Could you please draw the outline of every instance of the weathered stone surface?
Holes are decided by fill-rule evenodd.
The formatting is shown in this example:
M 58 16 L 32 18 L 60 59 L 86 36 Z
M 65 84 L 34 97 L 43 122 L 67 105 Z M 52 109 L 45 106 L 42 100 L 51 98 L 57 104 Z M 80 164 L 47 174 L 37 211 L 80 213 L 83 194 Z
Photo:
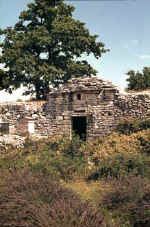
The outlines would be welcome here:
M 84 78 L 74 78 L 64 85 L 57 89 L 54 89 L 49 95 L 47 102 L 12 103 L 11 104 L 7 103 L 0 104 L 0 118 L 4 122 L 9 122 L 9 134 L 25 135 L 29 133 L 28 129 L 30 128 L 28 124 L 32 121 L 34 124 L 34 129 L 32 135 L 38 138 L 65 134 L 72 135 L 73 125 L 73 118 L 78 117 L 86 117 L 86 137 L 87 139 L 104 136 L 110 132 L 116 125 L 120 119 L 125 117 L 128 118 L 142 118 L 150 114 L 150 94 L 137 94 L 131 95 L 120 94 L 119 90 L 109 82 L 95 77 L 91 78 L 82 77 Z

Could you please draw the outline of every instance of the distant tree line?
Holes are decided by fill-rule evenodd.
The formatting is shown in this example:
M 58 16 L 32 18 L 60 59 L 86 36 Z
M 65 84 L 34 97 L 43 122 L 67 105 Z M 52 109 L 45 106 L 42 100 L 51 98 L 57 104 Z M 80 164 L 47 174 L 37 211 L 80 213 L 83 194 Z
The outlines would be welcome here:
M 142 90 L 150 88 L 150 67 L 144 67 L 142 71 L 142 72 L 131 70 L 127 72 L 127 74 L 129 77 L 127 79 L 128 85 L 127 90 L 136 90 L 134 91 Z

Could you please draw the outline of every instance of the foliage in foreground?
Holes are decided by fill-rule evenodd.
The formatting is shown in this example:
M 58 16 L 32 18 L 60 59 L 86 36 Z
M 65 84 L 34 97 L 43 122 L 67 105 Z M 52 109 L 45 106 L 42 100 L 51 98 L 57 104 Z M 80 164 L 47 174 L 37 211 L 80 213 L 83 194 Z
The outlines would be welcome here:
M 105 138 L 101 141 L 92 141 L 82 146 L 82 150 L 89 159 L 93 163 L 93 167 L 90 172 L 88 178 L 90 180 L 96 180 L 100 179 L 104 177 L 106 178 L 110 176 L 117 178 L 122 175 L 128 175 L 136 169 L 136 173 L 145 177 L 149 177 L 150 171 L 150 154 L 149 156 L 150 148 L 150 130 L 148 129 L 129 135 L 125 135 L 115 132 Z
M 149 124 L 145 123 L 148 119 L 137 122 L 142 126 L 142 130 L 135 132 L 131 129 L 123 134 L 119 130 L 100 140 L 93 140 L 86 142 L 81 141 L 77 136 L 71 140 L 65 137 L 57 137 L 39 141 L 34 141 L 27 139 L 24 149 L 16 150 L 10 148 L 6 153 L 1 155 L 0 164 L 0 175 L 1 179 L 0 196 L 0 217 L 6 218 L 3 208 L 8 209 L 7 215 L 11 220 L 20 222 L 22 224 L 24 220 L 31 221 L 31 226 L 48 226 L 46 220 L 53 226 L 93 226 L 97 226 L 100 220 L 103 224 L 98 225 L 110 227 L 137 227 L 149 226 L 150 220 L 150 133 Z M 65 188 L 69 188 L 81 195 L 82 200 L 72 192 Z M 12 219 L 15 217 L 14 212 L 18 212 L 21 219 Z M 95 223 L 89 213 L 97 217 Z M 127 126 L 131 123 L 125 122 L 124 126 L 128 130 Z M 8 226 L 3 224 L 6 219 L 1 219 L 3 222 L 0 226 Z M 58 216 L 63 222 L 56 221 Z M 82 202 L 87 199 L 92 201 L 88 202 Z M 77 209 L 81 211 L 79 216 Z M 25 168 L 29 171 L 21 170 Z M 81 210 L 85 210 L 84 215 Z M 86 196 L 83 191 L 87 192 Z M 21 207 L 25 208 L 23 211 Z M 49 220 L 49 214 L 51 215 Z
M 126 176 L 120 177 L 117 179 L 110 178 L 108 181 L 110 186 L 110 190 L 106 193 L 101 202 L 101 206 L 102 206 L 108 209 L 107 210 L 112 212 L 114 218 L 119 218 L 120 220 L 124 220 L 124 222 L 130 221 L 130 225 L 133 226 L 142 226 L 140 227 L 146 226 L 148 227 L 150 223 L 150 181 L 149 181 L 141 176 L 135 176 L 135 174 L 131 173 L 130 175 Z
M 41 172 L 50 174 L 54 179 L 61 179 L 65 181 L 78 179 L 77 178 L 89 180 L 97 180 L 104 177 L 106 178 L 110 176 L 117 178 L 122 175 L 128 175 L 136 169 L 137 174 L 148 178 L 150 173 L 150 134 L 150 129 L 149 129 L 126 135 L 114 132 L 102 140 L 94 140 L 87 142 L 82 142 L 79 138 L 75 137 L 71 140 L 65 137 L 60 137 L 50 138 L 47 140 L 35 141 L 27 140 L 24 148 L 19 151 L 8 151 L 0 160 L 0 169 L 12 169 L 21 168 L 26 166 L 37 172 L 40 170 Z
M 83 226 L 88 227 L 97 227 L 104 226 L 104 217 L 100 213 L 100 212 L 93 207 L 87 202 L 81 201 L 79 197 L 74 193 L 67 189 L 61 186 L 57 183 L 51 180 L 48 175 L 40 173 L 37 174 L 33 173 L 27 169 L 21 169 L 23 170 L 16 171 L 6 174 L 4 181 L 0 188 L 0 226 L 3 227 L 7 226 L 38 227 L 60 227 L 79 227 Z

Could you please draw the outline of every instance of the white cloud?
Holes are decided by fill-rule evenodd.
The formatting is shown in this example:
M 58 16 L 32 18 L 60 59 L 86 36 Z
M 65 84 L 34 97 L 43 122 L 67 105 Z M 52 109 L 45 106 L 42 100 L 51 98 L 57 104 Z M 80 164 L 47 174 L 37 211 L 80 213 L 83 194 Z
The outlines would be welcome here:
M 146 54 L 142 55 L 137 56 L 142 59 L 150 59 L 150 54 Z

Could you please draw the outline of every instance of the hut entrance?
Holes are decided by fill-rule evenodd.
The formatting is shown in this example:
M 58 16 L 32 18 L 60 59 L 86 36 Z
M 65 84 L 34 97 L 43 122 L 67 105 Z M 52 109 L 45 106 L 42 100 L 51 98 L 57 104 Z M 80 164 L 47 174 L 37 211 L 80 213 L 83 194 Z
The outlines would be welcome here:
M 86 140 L 87 123 L 87 119 L 86 116 L 75 116 L 77 117 L 72 117 L 72 131 L 77 135 L 81 138 L 79 139 Z
M 9 123 L 5 122 L 0 122 L 0 135 L 4 135 L 9 134 Z

